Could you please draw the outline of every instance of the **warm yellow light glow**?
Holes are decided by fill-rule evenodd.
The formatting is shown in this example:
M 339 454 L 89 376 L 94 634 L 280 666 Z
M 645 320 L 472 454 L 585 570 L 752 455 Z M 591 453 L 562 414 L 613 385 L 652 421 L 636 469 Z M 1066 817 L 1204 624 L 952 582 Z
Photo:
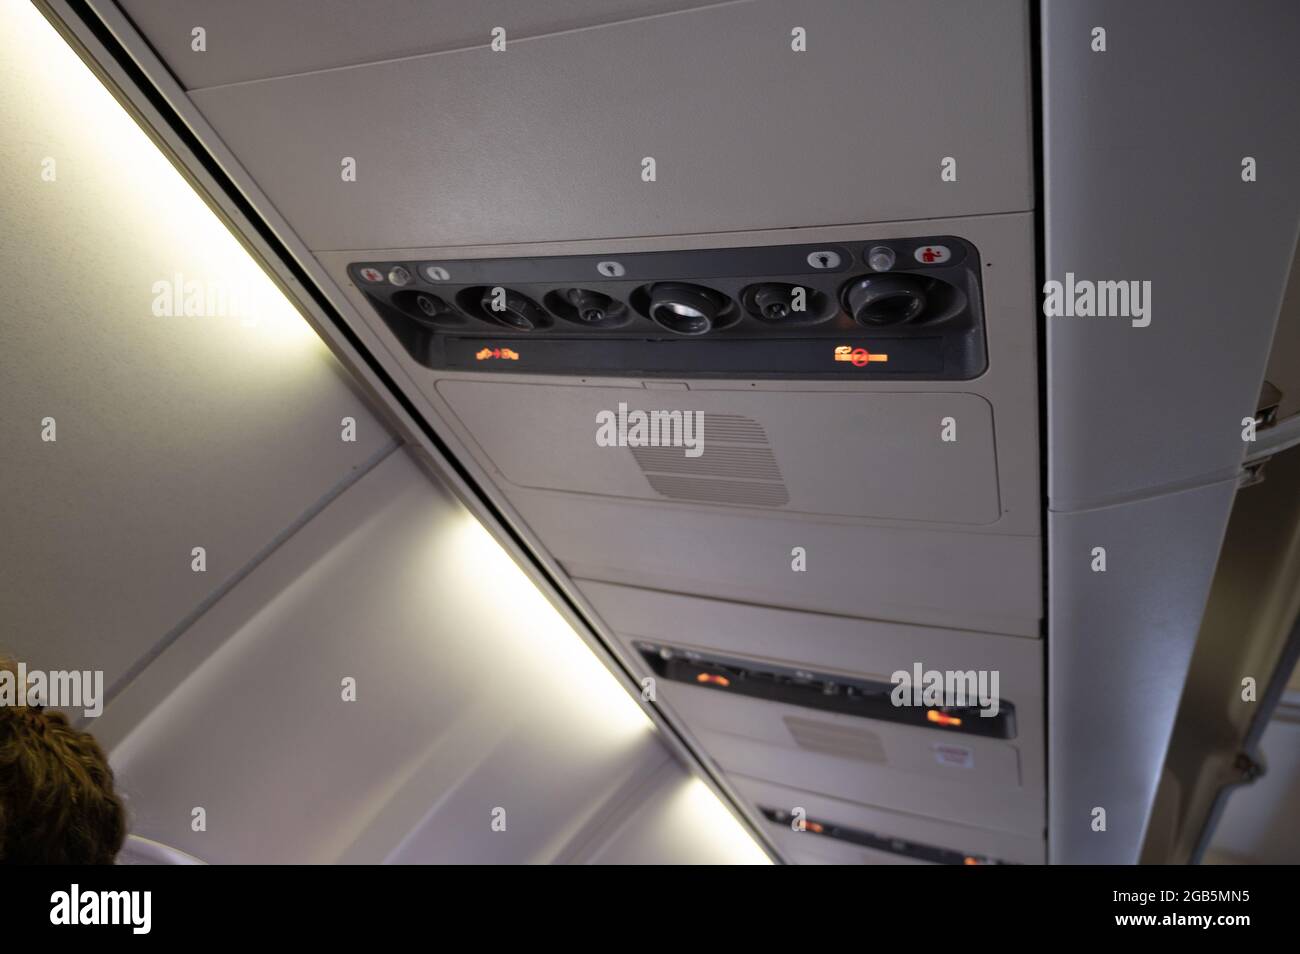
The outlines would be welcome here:
M 7 87 L 4 115 L 40 117 L 22 125 L 34 138 L 0 145 L 12 181 L 36 182 L 47 158 L 57 179 L 45 181 L 48 205 L 39 210 L 51 234 L 73 225 L 58 220 L 64 213 L 110 223 L 122 239 L 117 247 L 105 249 L 95 271 L 114 284 L 113 306 L 120 309 L 126 301 L 142 321 L 205 323 L 203 333 L 250 336 L 260 346 L 282 351 L 323 351 L 324 345 L 304 319 L 188 183 L 32 4 L 18 0 L 0 1 L 0 73 Z M 160 317 L 154 308 L 161 292 L 155 283 L 173 284 L 180 276 L 182 289 L 164 300 L 217 305 L 199 314 Z M 90 280 L 91 274 L 69 274 L 67 281 Z
M 467 513 L 462 523 L 438 543 L 440 549 L 448 547 L 459 570 L 456 589 L 470 605 L 493 606 L 497 617 L 507 622 L 518 636 L 511 655 L 522 671 L 557 673 L 567 687 L 566 703 L 582 710 L 582 720 L 602 731 L 639 734 L 653 730 L 652 722 L 539 590 L 477 520 Z M 440 559 L 437 564 L 445 568 L 451 561 Z
M 708 852 L 714 864 L 771 864 L 771 860 L 752 838 L 747 830 L 699 778 L 691 778 L 675 796 L 673 808 L 679 809 L 683 825 L 689 825 L 698 841 L 708 843 Z

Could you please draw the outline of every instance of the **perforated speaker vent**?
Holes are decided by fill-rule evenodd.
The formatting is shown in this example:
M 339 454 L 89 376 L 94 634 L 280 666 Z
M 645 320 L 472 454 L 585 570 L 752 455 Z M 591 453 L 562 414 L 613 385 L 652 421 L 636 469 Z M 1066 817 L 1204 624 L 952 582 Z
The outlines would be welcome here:
M 871 732 L 793 716 L 785 716 L 784 721 L 795 743 L 803 748 L 838 757 L 876 763 L 886 762 L 886 755 L 879 736 Z
M 680 448 L 633 448 L 633 454 L 641 468 L 648 473 L 682 474 L 692 476 L 708 476 L 773 481 L 781 481 L 781 474 L 771 450 L 765 447 L 725 447 L 707 448 L 705 453 L 696 458 L 684 457 Z
M 767 445 L 767 439 L 765 431 L 761 424 L 746 416 L 730 414 L 706 414 L 704 419 L 706 436 L 709 441 L 744 443 Z
M 632 454 L 653 490 L 665 497 L 678 500 L 741 506 L 779 507 L 789 502 L 789 495 L 763 426 L 749 417 L 727 414 L 704 414 L 703 451 L 698 457 L 688 457 L 677 447 L 632 447 Z

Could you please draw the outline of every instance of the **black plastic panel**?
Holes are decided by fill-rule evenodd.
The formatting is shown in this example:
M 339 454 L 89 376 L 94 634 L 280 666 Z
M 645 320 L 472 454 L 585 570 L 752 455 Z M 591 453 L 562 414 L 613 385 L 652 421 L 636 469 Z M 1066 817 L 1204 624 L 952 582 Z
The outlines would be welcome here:
M 968 241 L 951 236 L 847 243 L 518 259 L 356 262 L 349 273 L 412 357 L 428 368 L 543 374 L 961 380 L 976 377 L 986 369 L 979 253 Z M 871 251 L 885 248 L 895 260 L 890 268 L 873 269 Z
M 708 654 L 640 641 L 636 646 L 648 666 L 658 677 L 707 689 L 824 711 L 936 730 L 942 732 L 1012 740 L 1016 736 L 1015 707 L 1011 702 L 1000 698 L 997 715 L 985 716 L 976 705 L 950 706 L 896 706 L 890 696 L 896 687 L 891 683 L 852 678 Z

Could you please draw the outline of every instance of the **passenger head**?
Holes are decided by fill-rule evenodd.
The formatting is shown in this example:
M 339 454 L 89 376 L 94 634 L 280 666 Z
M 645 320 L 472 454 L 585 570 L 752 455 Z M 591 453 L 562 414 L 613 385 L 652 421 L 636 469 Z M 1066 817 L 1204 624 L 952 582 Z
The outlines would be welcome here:
M 7 705 L 0 698 L 0 864 L 112 864 L 127 834 L 124 808 L 114 790 L 113 775 L 103 751 L 90 733 L 73 728 L 63 714 L 34 706 Z M 8 672 L 16 686 L 18 672 L 16 663 L 0 656 L 0 673 Z

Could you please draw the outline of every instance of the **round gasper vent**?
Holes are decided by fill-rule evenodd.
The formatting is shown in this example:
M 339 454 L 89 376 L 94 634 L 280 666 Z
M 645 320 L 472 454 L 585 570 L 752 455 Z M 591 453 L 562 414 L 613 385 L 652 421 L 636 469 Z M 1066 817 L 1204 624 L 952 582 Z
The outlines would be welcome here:
M 460 290 L 456 297 L 457 303 L 461 309 L 480 320 L 525 332 L 532 331 L 547 327 L 551 324 L 550 316 L 539 304 L 520 292 L 500 286 L 474 286 Z
M 562 320 L 589 328 L 612 328 L 626 324 L 631 315 L 625 304 L 601 292 L 577 287 L 553 289 L 544 297 L 543 302 L 547 309 Z
M 415 290 L 406 290 L 394 294 L 392 300 L 394 305 L 406 315 L 421 325 L 434 328 L 463 325 L 465 320 L 450 304 L 438 296 L 427 292 Z
M 842 288 L 841 297 L 844 307 L 860 325 L 877 327 L 907 324 L 929 324 L 943 320 L 957 313 L 964 307 L 965 297 L 961 290 L 947 282 L 931 277 L 906 273 L 882 273 L 851 280 Z
M 750 285 L 741 292 L 741 304 L 747 313 L 766 324 L 785 326 L 799 326 L 819 323 L 832 317 L 838 312 L 838 305 L 829 295 L 804 286 L 782 283 L 771 282 Z
M 670 332 L 686 336 L 700 336 L 733 325 L 740 319 L 740 311 L 729 297 L 713 289 L 699 285 L 681 282 L 660 282 L 638 289 L 632 296 L 633 306 Z

